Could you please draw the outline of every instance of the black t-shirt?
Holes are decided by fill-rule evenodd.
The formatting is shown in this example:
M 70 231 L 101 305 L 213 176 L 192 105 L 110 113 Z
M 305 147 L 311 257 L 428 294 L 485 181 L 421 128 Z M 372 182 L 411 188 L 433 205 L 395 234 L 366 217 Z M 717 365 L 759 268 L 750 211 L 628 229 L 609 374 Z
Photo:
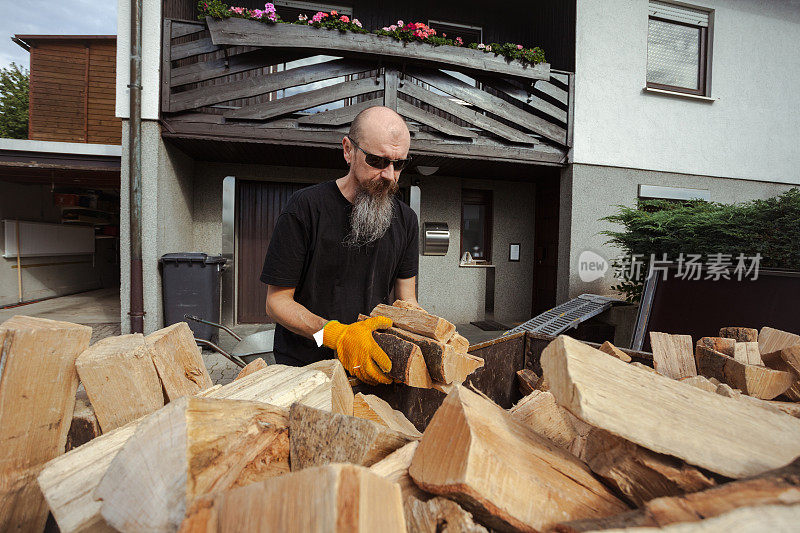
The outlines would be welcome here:
M 415 213 L 405 204 L 393 197 L 394 211 L 390 226 L 382 238 L 366 246 L 352 247 L 343 243 L 350 230 L 350 216 L 353 206 L 342 194 L 335 180 L 302 189 L 294 194 L 278 219 L 269 245 L 260 279 L 266 284 L 283 287 L 295 287 L 294 299 L 314 313 L 328 320 L 337 320 L 345 324 L 355 322 L 359 313 L 367 314 L 379 303 L 386 303 L 397 278 L 410 278 L 418 274 L 418 223 Z M 278 324 L 275 331 L 274 352 L 279 363 L 301 365 L 334 357 L 333 350 L 317 347 L 315 341 L 295 334 Z

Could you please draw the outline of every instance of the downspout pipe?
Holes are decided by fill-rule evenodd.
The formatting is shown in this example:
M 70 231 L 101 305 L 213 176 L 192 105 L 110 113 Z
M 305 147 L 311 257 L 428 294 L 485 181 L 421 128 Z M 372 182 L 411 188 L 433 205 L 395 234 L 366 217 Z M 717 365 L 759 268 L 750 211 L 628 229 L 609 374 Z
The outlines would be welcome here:
M 141 163 L 141 103 L 142 81 L 142 0 L 131 0 L 130 49 L 130 81 L 128 86 L 130 98 L 129 111 L 129 184 L 130 248 L 130 333 L 144 333 L 143 278 L 142 255 L 142 201 L 141 184 L 142 180 Z

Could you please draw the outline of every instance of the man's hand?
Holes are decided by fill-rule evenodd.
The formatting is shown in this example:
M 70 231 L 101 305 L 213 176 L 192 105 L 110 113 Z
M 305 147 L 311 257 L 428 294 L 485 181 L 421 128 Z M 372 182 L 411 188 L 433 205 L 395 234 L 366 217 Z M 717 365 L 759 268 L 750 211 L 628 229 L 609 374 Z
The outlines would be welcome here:
M 338 358 L 349 373 L 366 383 L 374 385 L 379 383 L 390 384 L 393 380 L 384 373 L 391 371 L 391 361 L 385 353 L 377 344 L 372 336 L 372 332 L 378 329 L 386 329 L 392 326 L 392 320 L 385 317 L 375 317 L 348 325 L 342 324 L 337 321 L 331 321 L 324 327 L 323 338 L 323 344 L 336 351 Z

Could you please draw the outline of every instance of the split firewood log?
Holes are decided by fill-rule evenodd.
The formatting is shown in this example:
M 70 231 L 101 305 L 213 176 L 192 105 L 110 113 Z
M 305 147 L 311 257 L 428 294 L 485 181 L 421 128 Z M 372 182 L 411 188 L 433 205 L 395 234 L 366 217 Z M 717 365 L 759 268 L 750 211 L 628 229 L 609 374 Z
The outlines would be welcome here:
M 195 342 L 193 333 L 186 322 L 179 322 L 152 333 L 144 338 L 149 347 L 152 358 L 168 399 L 172 401 L 183 396 L 192 395 L 213 385 L 209 374 L 202 359 L 201 351 Z
M 455 326 L 443 318 L 428 314 L 427 312 L 421 310 L 395 307 L 384 304 L 379 304 L 371 311 L 370 316 L 384 316 L 392 319 L 394 326 L 421 335 L 427 336 L 443 343 L 448 342 L 455 332 Z
M 783 393 L 789 389 L 795 380 L 795 375 L 790 372 L 775 370 L 762 366 L 742 363 L 722 353 L 704 346 L 697 346 L 696 356 L 699 373 L 708 377 L 713 377 L 751 396 L 762 399 L 770 400 Z
M 374 395 L 365 395 L 362 393 L 355 394 L 354 407 L 354 417 L 371 420 L 403 434 L 412 439 L 419 439 L 422 435 L 410 421 L 405 416 L 402 412 L 392 409 L 390 405 L 384 400 Z
M 654 368 L 659 374 L 675 379 L 697 375 L 693 353 L 691 335 L 675 335 L 657 332 L 650 332 L 650 339 L 653 355 Z

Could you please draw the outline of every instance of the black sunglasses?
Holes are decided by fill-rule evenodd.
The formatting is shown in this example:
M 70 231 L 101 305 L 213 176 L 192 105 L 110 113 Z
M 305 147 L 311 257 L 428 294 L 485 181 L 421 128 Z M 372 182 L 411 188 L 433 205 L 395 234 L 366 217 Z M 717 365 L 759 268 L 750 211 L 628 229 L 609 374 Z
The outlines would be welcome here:
M 353 145 L 365 154 L 365 160 L 367 164 L 376 169 L 384 169 L 393 163 L 395 171 L 401 171 L 411 163 L 411 157 L 407 157 L 406 159 L 392 159 L 372 154 L 367 152 L 348 136 L 348 138 Z

